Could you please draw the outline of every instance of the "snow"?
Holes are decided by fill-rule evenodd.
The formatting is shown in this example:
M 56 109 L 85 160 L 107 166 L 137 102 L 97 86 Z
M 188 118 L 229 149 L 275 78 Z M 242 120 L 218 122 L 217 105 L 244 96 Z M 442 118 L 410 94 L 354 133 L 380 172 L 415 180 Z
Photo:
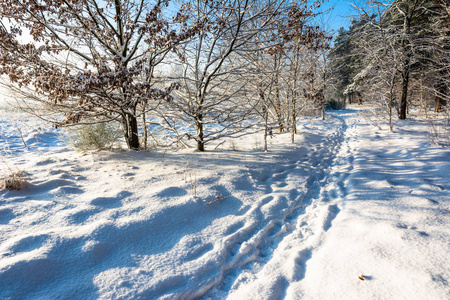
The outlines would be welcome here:
M 203 153 L 191 150 L 178 151 L 156 150 L 139 152 L 118 150 L 82 153 L 69 149 L 59 138 L 60 132 L 19 113 L 10 113 L 4 106 L 0 112 L 0 149 L 3 159 L 0 165 L 0 175 L 19 170 L 27 172 L 28 187 L 20 191 L 0 190 L 0 299 L 360 299 L 448 299 L 450 295 L 450 245 L 450 196 L 450 150 L 431 144 L 427 137 L 427 124 L 410 120 L 394 124 L 394 133 L 389 133 L 385 124 L 379 130 L 359 113 L 358 107 L 328 114 L 326 120 L 300 120 L 295 144 L 290 144 L 290 133 L 277 135 L 269 140 L 269 153 L 262 152 L 262 134 L 243 137 Z M 362 273 L 365 280 L 357 278 Z

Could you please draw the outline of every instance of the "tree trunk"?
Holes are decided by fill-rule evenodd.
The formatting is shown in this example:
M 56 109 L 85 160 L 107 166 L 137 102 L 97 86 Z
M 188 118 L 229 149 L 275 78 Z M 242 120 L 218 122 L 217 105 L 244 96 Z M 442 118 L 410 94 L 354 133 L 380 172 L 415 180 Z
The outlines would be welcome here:
M 410 62 L 412 54 L 410 47 L 410 43 L 407 39 L 410 33 L 411 23 L 411 14 L 405 16 L 403 27 L 403 35 L 404 35 L 401 48 L 404 55 L 403 68 L 401 74 L 402 78 L 401 95 L 400 102 L 399 119 L 403 120 L 406 119 L 407 109 L 407 97 L 409 80 L 410 70 Z
M 394 93 L 395 83 L 394 78 L 391 82 L 390 88 L 389 99 L 389 129 L 391 133 L 393 131 L 392 116 L 392 108 L 394 100 Z
M 143 147 L 146 151 L 147 150 L 148 134 L 147 126 L 146 121 L 146 116 L 145 109 L 144 107 L 142 118 L 143 133 Z
M 197 115 L 197 116 L 195 121 L 197 134 L 197 149 L 200 151 L 205 151 L 204 137 L 203 122 L 203 115 L 201 114 Z
M 440 112 L 445 111 L 445 108 L 444 108 L 446 105 L 447 101 L 442 98 L 443 97 L 437 96 L 436 95 L 436 99 L 435 112 Z
M 297 134 L 296 120 L 296 116 L 294 111 L 292 114 L 292 119 L 293 133 L 296 134 Z
M 269 132 L 268 127 L 268 107 L 265 98 L 264 91 L 260 89 L 259 91 L 260 99 L 264 106 L 263 107 L 264 129 L 265 127 L 264 134 L 264 152 L 266 152 L 268 151 L 267 142 L 267 137 Z
M 135 150 L 139 150 L 138 126 L 138 124 L 137 119 L 135 115 L 136 114 L 127 113 L 124 118 L 123 122 L 123 126 L 124 136 L 127 143 L 128 148 L 131 149 Z
M 264 152 L 268 152 L 267 139 L 268 133 L 269 135 L 268 122 L 268 110 L 267 107 L 264 113 L 265 130 L 264 135 Z
M 276 80 L 275 85 L 275 109 L 277 117 L 277 120 L 279 128 L 279 132 L 282 133 L 284 132 L 283 120 L 281 110 L 281 102 L 279 93 L 278 80 Z
M 441 112 L 445 110 L 445 105 L 446 107 L 447 102 L 445 99 L 445 98 L 447 95 L 447 90 L 446 85 L 443 79 L 442 78 L 444 77 L 440 77 L 438 80 L 440 81 L 437 87 L 436 92 L 436 97 L 435 112 Z M 440 76 L 443 76 L 443 74 L 440 74 Z
M 295 98 L 295 94 L 293 91 L 292 95 L 291 106 L 292 111 L 291 112 L 291 122 L 292 126 L 291 135 L 291 142 L 294 143 L 295 135 L 296 133 L 297 135 L 296 119 L 296 115 L 295 111 L 296 107 Z
M 401 75 L 402 75 L 402 79 L 401 92 L 400 102 L 399 119 L 403 120 L 406 119 L 407 111 L 407 98 L 409 81 L 410 69 L 411 51 L 406 54 L 405 60 L 403 65 L 403 69 Z
M 408 58 L 408 63 L 405 67 L 404 71 L 402 74 L 402 88 L 401 93 L 400 104 L 399 119 L 403 120 L 406 119 L 407 109 L 407 98 L 409 79 L 409 60 Z
M 279 128 L 279 132 L 283 134 L 284 129 L 282 117 L 281 108 L 281 103 L 279 89 L 279 81 L 278 76 L 279 78 L 278 69 L 278 64 L 277 55 L 275 55 L 274 60 L 275 77 L 274 81 L 275 93 L 275 109 L 277 117 L 277 120 Z

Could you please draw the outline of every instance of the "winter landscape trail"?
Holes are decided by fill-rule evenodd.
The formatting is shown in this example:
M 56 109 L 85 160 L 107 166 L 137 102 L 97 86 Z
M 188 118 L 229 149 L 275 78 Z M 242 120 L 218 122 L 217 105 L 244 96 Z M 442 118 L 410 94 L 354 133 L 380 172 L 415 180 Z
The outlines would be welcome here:
M 9 169 L 18 168 L 28 173 L 29 187 L 21 191 L 0 191 L 0 299 L 334 299 L 447 299 L 450 295 L 449 244 L 450 200 L 450 151 L 430 144 L 425 134 L 426 124 L 410 121 L 397 125 L 394 134 L 375 127 L 356 109 L 329 113 L 326 120 L 302 120 L 295 144 L 289 144 L 289 134 L 276 135 L 271 141 L 269 154 L 261 151 L 257 136 L 243 138 L 236 143 L 241 148 L 236 151 L 225 149 L 201 153 L 188 150 L 177 152 L 160 151 L 142 152 L 123 151 L 79 153 L 69 149 L 59 141 L 55 132 L 38 129 L 27 122 L 17 123 L 21 131 L 10 125 L 12 121 L 4 116 L 1 121 L 0 141 L 7 156 Z M 357 278 L 362 272 L 365 280 Z

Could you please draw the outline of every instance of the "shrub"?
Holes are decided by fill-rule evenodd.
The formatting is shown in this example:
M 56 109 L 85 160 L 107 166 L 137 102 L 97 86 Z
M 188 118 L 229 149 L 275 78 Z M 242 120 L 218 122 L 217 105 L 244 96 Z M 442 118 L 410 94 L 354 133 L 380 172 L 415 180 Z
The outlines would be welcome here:
M 2 187 L 3 189 L 14 190 L 20 190 L 24 188 L 28 185 L 28 182 L 26 178 L 26 173 L 21 171 L 16 171 L 18 172 L 13 172 L 6 176 L 6 177 L 2 178 Z
M 65 139 L 68 144 L 73 147 L 82 151 L 93 150 L 111 149 L 117 141 L 122 135 L 122 133 L 118 127 L 111 124 L 103 123 L 97 123 L 99 124 L 84 125 L 79 128 L 66 131 Z
M 342 102 L 335 99 L 330 99 L 326 102 L 325 107 L 325 109 L 328 110 L 338 110 L 345 109 L 345 103 Z
M 450 147 L 450 120 L 446 120 L 448 121 L 435 122 L 429 121 L 429 137 L 434 144 L 444 147 Z
M 229 149 L 233 151 L 237 151 L 238 149 L 238 148 L 235 141 L 234 140 L 230 140 L 229 143 Z

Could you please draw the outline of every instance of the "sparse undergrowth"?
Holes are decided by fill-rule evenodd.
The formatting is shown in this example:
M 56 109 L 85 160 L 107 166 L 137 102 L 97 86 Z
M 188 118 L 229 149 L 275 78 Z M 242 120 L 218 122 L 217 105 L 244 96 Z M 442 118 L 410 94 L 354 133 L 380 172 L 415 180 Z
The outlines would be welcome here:
M 15 171 L 17 172 L 12 172 L 8 175 L 4 177 L 2 177 L 0 181 L 1 185 L 1 189 L 14 190 L 21 190 L 26 187 L 27 187 L 28 183 L 26 176 L 26 173 L 22 171 Z
M 441 120 L 441 122 L 435 121 L 436 122 L 430 121 L 429 122 L 429 137 L 434 144 L 444 147 L 450 147 L 450 124 L 449 120 Z
M 95 150 L 100 150 L 111 149 L 116 143 L 122 134 L 118 127 L 110 124 L 104 123 L 98 123 L 100 124 L 85 125 L 79 128 L 67 131 L 64 138 L 66 143 L 70 146 L 74 148 L 82 151 Z

